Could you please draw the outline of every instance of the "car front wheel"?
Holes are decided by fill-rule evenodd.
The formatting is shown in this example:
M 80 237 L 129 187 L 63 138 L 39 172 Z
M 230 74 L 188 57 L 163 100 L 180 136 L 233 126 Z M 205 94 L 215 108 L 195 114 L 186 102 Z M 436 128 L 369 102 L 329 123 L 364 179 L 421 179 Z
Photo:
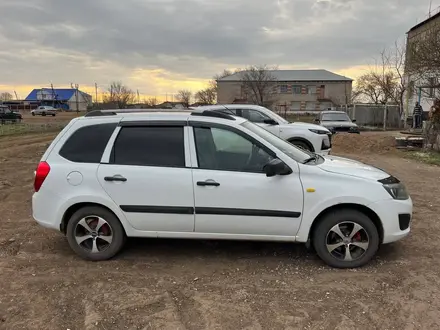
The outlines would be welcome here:
M 69 244 L 76 253 L 84 259 L 89 260 L 98 261 L 110 259 L 118 253 L 122 248 L 126 240 L 125 232 L 118 218 L 113 213 L 102 207 L 91 206 L 82 208 L 73 214 L 68 223 L 66 233 Z
M 380 240 L 378 231 L 375 225 L 369 217 L 360 211 L 349 209 L 342 209 L 330 213 L 323 217 L 318 224 L 312 234 L 313 245 L 319 257 L 331 267 L 340 268 L 354 268 L 363 266 L 369 262 L 377 252 L 379 246 Z
M 308 151 L 312 151 L 312 148 L 306 142 L 299 140 L 289 140 L 290 143 L 299 148 Z

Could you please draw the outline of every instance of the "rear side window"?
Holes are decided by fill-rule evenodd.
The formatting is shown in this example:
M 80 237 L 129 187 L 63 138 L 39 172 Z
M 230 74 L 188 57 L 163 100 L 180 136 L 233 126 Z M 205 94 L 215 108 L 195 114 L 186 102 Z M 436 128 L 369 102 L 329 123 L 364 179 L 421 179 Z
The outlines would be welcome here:
M 115 142 L 112 152 L 111 158 L 115 164 L 126 165 L 153 166 L 168 167 L 185 167 L 184 134 L 183 127 L 168 127 L 164 126 L 156 127 L 123 127 L 120 132 Z
M 116 127 L 118 123 L 108 123 L 106 124 L 99 124 L 82 127 L 75 131 L 68 139 L 62 147 L 59 153 L 61 156 L 73 162 L 84 163 L 100 163 L 104 151 L 109 139 Z

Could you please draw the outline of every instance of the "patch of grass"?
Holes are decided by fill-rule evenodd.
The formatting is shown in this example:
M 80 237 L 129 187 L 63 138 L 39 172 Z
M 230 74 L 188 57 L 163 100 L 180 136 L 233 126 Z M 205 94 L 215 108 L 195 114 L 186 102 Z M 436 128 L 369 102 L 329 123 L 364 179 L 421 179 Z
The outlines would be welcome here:
M 0 136 L 6 136 L 26 134 L 32 133 L 36 133 L 55 132 L 60 131 L 64 128 L 65 124 L 63 123 L 52 123 L 50 124 L 8 124 L 0 125 Z
M 405 152 L 406 157 L 412 159 L 425 163 L 440 166 L 440 152 L 430 151 L 409 151 Z

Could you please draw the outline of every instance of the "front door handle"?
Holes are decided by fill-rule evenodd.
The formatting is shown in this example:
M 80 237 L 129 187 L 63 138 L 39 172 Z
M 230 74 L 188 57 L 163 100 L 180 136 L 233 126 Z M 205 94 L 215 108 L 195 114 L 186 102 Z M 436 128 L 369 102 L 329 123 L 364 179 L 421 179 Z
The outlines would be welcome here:
M 204 181 L 198 181 L 197 184 L 199 186 L 213 186 L 217 187 L 220 186 L 220 183 L 217 182 L 212 180 L 208 180 Z
M 122 182 L 126 182 L 128 180 L 124 177 L 120 176 L 107 176 L 103 178 L 105 179 L 103 180 L 111 182 L 114 181 Z

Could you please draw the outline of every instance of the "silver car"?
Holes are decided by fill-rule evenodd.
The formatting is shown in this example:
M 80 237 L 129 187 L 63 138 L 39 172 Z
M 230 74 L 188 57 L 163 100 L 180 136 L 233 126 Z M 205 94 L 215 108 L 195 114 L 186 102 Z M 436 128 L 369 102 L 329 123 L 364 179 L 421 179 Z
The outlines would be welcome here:
M 352 133 L 360 134 L 359 127 L 355 124 L 356 120 L 354 119 L 350 119 L 348 115 L 342 111 L 322 111 L 319 115 L 315 120 L 315 122 L 331 131 L 333 134 L 341 132 Z

